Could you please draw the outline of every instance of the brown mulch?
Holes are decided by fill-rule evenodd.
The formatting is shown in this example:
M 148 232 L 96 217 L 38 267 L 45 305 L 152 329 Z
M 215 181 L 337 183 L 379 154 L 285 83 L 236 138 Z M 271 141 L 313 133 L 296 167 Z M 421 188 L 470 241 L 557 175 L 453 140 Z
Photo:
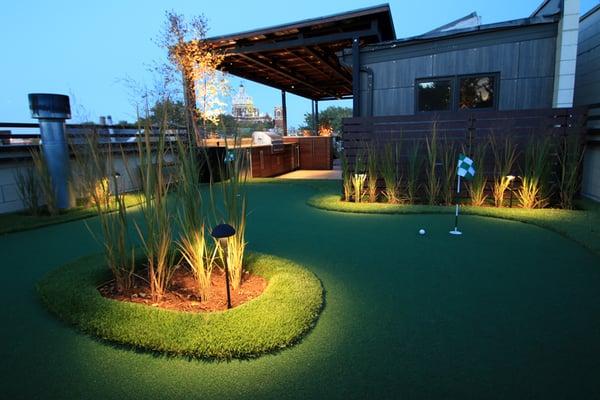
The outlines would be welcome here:
M 136 303 L 173 310 L 191 312 L 203 312 L 222 311 L 227 309 L 225 279 L 223 271 L 219 269 L 213 270 L 211 278 L 211 286 L 207 300 L 203 301 L 197 296 L 195 282 L 190 272 L 184 268 L 178 268 L 174 273 L 169 290 L 165 293 L 161 299 L 154 301 L 150 293 L 149 284 L 142 279 L 136 276 L 133 288 L 125 292 L 118 293 L 113 280 L 97 288 L 103 297 L 116 300 Z M 238 290 L 230 289 L 232 308 L 233 308 L 259 296 L 267 286 L 267 281 L 263 278 L 246 272 L 243 276 L 242 283 Z

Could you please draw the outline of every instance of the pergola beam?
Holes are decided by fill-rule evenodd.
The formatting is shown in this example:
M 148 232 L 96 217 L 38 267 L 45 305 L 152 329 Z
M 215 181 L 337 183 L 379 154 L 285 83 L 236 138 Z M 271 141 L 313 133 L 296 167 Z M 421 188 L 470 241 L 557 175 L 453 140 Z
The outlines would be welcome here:
M 327 69 L 333 73 L 339 78 L 343 80 L 347 84 L 352 85 L 352 81 L 351 78 L 344 74 L 334 65 L 329 60 L 324 57 L 317 51 L 309 47 L 305 47 L 304 49 L 323 64 Z
M 277 68 L 261 60 L 255 58 L 246 54 L 239 54 L 239 56 L 252 63 L 259 66 L 264 68 L 274 73 L 284 77 L 296 83 L 312 89 L 320 93 L 324 93 L 335 97 L 337 94 L 316 86 L 308 82 L 308 81 L 305 77 L 286 72 L 279 68 Z
M 344 32 L 305 38 L 302 33 L 298 33 L 295 38 L 271 43 L 267 43 L 244 45 L 233 47 L 234 48 L 225 49 L 225 54 L 242 54 L 264 52 L 311 46 L 346 40 L 350 41 L 355 37 L 368 37 L 372 36 L 377 37 L 379 33 L 372 28 L 364 30 Z

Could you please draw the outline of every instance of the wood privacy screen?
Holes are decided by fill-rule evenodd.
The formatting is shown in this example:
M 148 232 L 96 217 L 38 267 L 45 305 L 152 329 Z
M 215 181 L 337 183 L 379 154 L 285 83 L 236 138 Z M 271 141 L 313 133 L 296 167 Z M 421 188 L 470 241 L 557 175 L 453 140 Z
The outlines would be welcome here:
M 349 162 L 350 170 L 354 171 L 357 158 L 366 159 L 367 147 L 373 145 L 380 153 L 386 144 L 393 143 L 398 150 L 396 162 L 401 175 L 406 167 L 408 158 L 417 143 L 420 147 L 420 157 L 426 160 L 427 155 L 426 140 L 431 137 L 433 130 L 436 130 L 438 141 L 438 163 L 441 163 L 441 154 L 447 146 L 453 145 L 457 151 L 470 155 L 477 145 L 489 141 L 492 136 L 502 145 L 505 137 L 510 136 L 517 146 L 518 154 L 517 165 L 512 173 L 516 176 L 520 174 L 523 161 L 523 155 L 532 138 L 540 138 L 546 136 L 558 137 L 569 134 L 586 135 L 586 108 L 562 108 L 554 109 L 500 111 L 470 111 L 431 113 L 414 115 L 348 118 L 343 120 L 343 146 Z M 488 147 L 485 156 L 484 165 L 477 166 L 477 171 L 491 177 L 494 163 L 493 155 Z

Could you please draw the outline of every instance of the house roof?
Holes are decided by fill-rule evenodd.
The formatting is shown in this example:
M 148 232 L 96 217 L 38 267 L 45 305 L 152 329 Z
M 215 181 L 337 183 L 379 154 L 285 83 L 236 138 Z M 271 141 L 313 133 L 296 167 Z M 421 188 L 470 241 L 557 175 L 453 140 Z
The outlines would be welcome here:
M 393 40 L 369 45 L 363 50 L 370 51 L 414 45 L 415 44 L 457 37 L 480 34 L 480 33 L 507 30 L 536 25 L 556 23 L 559 19 L 559 15 L 553 15 L 549 16 L 538 16 L 520 19 L 505 21 L 497 23 L 479 25 L 465 28 L 446 30 L 441 30 L 437 29 L 421 35 L 400 39 Z M 344 54 L 351 54 L 351 49 L 345 49 Z
M 323 100 L 350 97 L 352 93 L 351 67 L 340 64 L 336 53 L 352 45 L 352 41 L 355 37 L 359 38 L 361 46 L 396 39 L 390 8 L 388 4 L 384 4 L 337 14 L 227 35 L 211 37 L 206 40 L 212 47 L 225 53 L 225 59 L 219 68 L 234 75 L 315 100 Z

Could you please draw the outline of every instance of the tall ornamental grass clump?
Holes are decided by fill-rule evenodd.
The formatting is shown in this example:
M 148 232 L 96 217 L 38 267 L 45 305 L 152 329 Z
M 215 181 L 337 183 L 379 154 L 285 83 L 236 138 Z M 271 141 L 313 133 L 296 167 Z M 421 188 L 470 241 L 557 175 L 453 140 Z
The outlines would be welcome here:
M 106 144 L 105 149 L 100 149 L 99 136 L 92 132 L 86 135 L 84 143 L 70 144 L 73 154 L 78 173 L 77 180 L 81 188 L 96 211 L 101 229 L 101 238 L 97 237 L 88 226 L 93 235 L 102 245 L 107 266 L 112 273 L 117 291 L 121 292 L 131 288 L 133 283 L 135 254 L 129 239 L 129 226 L 124 195 L 119 189 L 119 179 L 114 168 L 113 155 L 113 149 L 110 142 Z M 110 182 L 114 189 L 114 195 L 111 195 Z M 126 156 L 121 152 L 124 162 Z
M 544 208 L 549 204 L 550 196 L 550 187 L 549 180 L 551 168 L 550 163 L 550 155 L 552 151 L 552 142 L 549 137 L 537 138 L 532 137 L 529 142 L 525 156 L 525 162 L 522 172 L 521 185 L 517 192 L 517 198 L 521 207 L 528 209 L 539 208 Z
M 340 155 L 342 173 L 343 195 L 345 201 L 350 201 L 352 196 L 353 186 L 352 179 L 352 175 L 349 166 L 348 158 L 346 157 L 345 152 L 341 152 Z
M 173 217 L 167 203 L 168 182 L 164 178 L 164 158 L 166 154 L 165 137 L 165 122 L 160 127 L 157 140 L 153 142 L 149 123 L 144 127 L 143 134 L 138 140 L 138 153 L 140 161 L 140 173 L 142 192 L 141 213 L 144 221 L 145 229 L 136 222 L 135 226 L 145 254 L 145 263 L 148 270 L 148 280 L 152 298 L 156 300 L 160 299 L 168 288 L 174 271 L 174 253 L 171 247 L 172 239 L 171 224 Z
M 33 167 L 25 167 L 16 169 L 13 176 L 17 189 L 18 194 L 20 199 L 25 206 L 30 215 L 37 216 L 40 211 L 40 202 L 38 188 L 38 180 Z
M 433 205 L 437 204 L 439 195 L 441 188 L 440 180 L 437 174 L 436 170 L 439 154 L 437 132 L 437 126 L 434 122 L 432 129 L 431 137 L 426 137 L 427 161 L 426 173 L 425 192 L 428 204 Z
M 363 158 L 361 154 L 357 154 L 355 161 L 354 172 L 352 176 L 353 194 L 355 203 L 361 202 L 363 197 L 364 189 L 364 184 L 367 178 L 367 174 L 364 173 L 364 163 Z
M 51 176 L 43 152 L 36 150 L 30 150 L 30 154 L 34 165 L 34 169 L 45 204 L 48 213 L 53 216 L 58 215 L 59 211 L 56 198 L 56 194 Z
M 467 183 L 467 188 L 471 198 L 471 204 L 474 206 L 484 206 L 488 196 L 486 193 L 487 180 L 483 168 L 489 142 L 489 138 L 476 144 L 474 149 L 472 158 L 477 169 L 477 171 L 473 179 Z
M 391 204 L 396 204 L 400 202 L 400 190 L 402 178 L 398 173 L 397 162 L 397 158 L 400 151 L 400 144 L 386 143 L 386 144 L 383 150 L 383 155 L 381 159 L 380 166 L 381 175 L 385 184 L 385 189 L 383 194 L 387 202 Z
M 419 184 L 418 182 L 420 173 L 423 163 L 423 159 L 421 155 L 420 148 L 420 143 L 416 139 L 413 143 L 411 150 L 409 154 L 406 184 L 406 193 L 407 199 L 410 204 L 415 204 L 418 198 Z
M 445 146 L 442 155 L 443 177 L 441 185 L 441 195 L 444 205 L 450 205 L 453 203 L 454 194 L 456 190 L 455 186 L 457 154 L 456 148 L 452 142 L 446 139 L 445 142 Z
M 580 176 L 585 148 L 580 135 L 569 135 L 561 138 L 561 142 L 558 151 L 559 170 L 558 185 L 560 206 L 564 209 L 573 209 L 575 196 L 579 191 L 581 184 Z
M 225 166 L 221 173 L 221 179 L 220 185 L 223 206 L 221 210 L 216 207 L 213 195 L 213 208 L 216 218 L 225 221 L 235 229 L 235 234 L 227 239 L 226 254 L 221 254 L 222 259 L 226 258 L 231 285 L 234 290 L 239 289 L 243 277 L 244 257 L 247 243 L 245 239 L 245 232 L 248 213 L 247 206 L 246 184 L 248 176 L 247 159 L 247 151 L 241 147 L 241 138 L 235 136 L 232 143 L 226 140 Z
M 498 143 L 498 139 L 493 135 L 490 141 L 491 148 L 494 158 L 494 180 L 492 188 L 492 191 L 495 207 L 503 207 L 505 194 L 511 183 L 511 178 L 509 178 L 513 170 L 517 157 L 517 149 L 510 136 L 507 136 L 502 144 Z
M 207 300 L 210 294 L 211 277 L 216 254 L 216 247 L 209 244 L 207 240 L 206 225 L 207 221 L 202 211 L 202 196 L 200 182 L 200 177 L 202 166 L 202 158 L 198 157 L 197 149 L 194 145 L 193 139 L 190 134 L 185 144 L 182 140 L 177 140 L 177 154 L 179 178 L 176 191 L 177 199 L 177 220 L 179 228 L 179 239 L 177 243 L 178 248 L 190 271 L 195 280 L 197 296 L 202 300 Z
M 367 144 L 367 187 L 368 201 L 372 203 L 377 202 L 378 192 L 377 194 L 378 171 L 378 153 L 377 148 L 372 141 Z

